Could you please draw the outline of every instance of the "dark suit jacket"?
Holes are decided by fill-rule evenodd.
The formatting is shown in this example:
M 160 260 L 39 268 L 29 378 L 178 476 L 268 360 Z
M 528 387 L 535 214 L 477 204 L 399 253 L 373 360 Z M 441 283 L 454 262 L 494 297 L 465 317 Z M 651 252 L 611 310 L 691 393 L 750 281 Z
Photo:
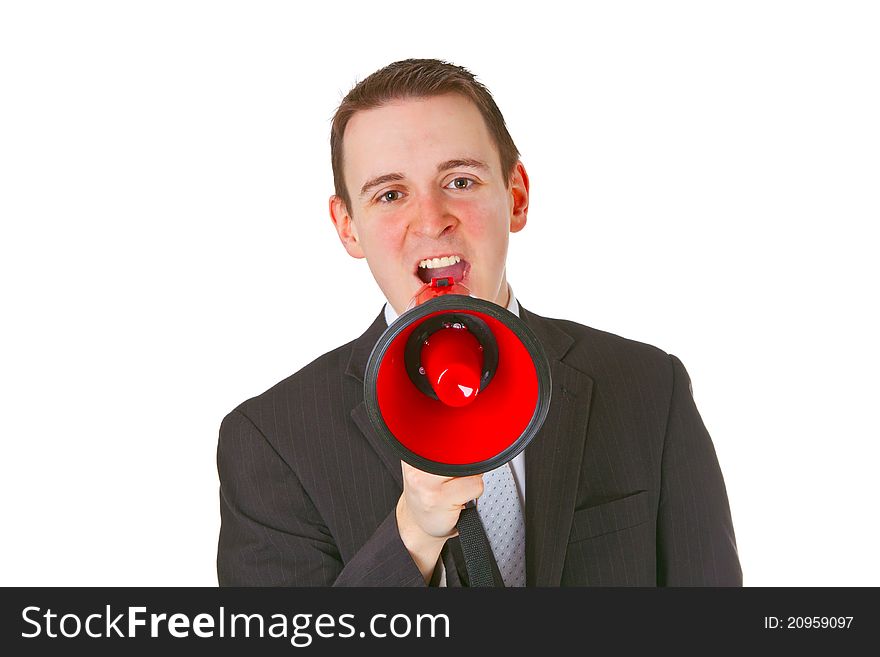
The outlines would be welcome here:
M 695 406 L 687 372 L 679 359 L 654 347 L 567 321 L 543 318 L 520 307 L 521 317 L 542 342 L 552 367 L 552 401 L 544 426 L 526 449 L 526 569 L 528 586 L 737 586 L 743 583 L 726 491 L 712 442 Z M 218 450 L 221 520 L 217 566 L 220 585 L 337 586 L 425 586 L 423 578 L 400 539 L 394 510 L 403 487 L 400 460 L 370 426 L 363 400 L 363 377 L 370 352 L 387 325 L 381 312 L 367 331 L 356 340 L 326 354 L 257 397 L 247 400 L 225 417 L 221 425 Z M 458 538 L 448 540 L 442 554 L 449 587 L 468 584 Z

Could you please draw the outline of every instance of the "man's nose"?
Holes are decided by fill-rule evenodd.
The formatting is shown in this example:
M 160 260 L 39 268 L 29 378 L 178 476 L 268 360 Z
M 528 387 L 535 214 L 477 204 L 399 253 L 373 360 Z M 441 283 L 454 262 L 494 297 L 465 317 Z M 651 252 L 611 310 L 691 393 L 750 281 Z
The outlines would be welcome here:
M 416 212 L 412 220 L 411 228 L 416 234 L 433 239 L 441 236 L 454 228 L 458 221 L 451 209 L 441 194 L 431 193 L 422 196 L 415 208 Z

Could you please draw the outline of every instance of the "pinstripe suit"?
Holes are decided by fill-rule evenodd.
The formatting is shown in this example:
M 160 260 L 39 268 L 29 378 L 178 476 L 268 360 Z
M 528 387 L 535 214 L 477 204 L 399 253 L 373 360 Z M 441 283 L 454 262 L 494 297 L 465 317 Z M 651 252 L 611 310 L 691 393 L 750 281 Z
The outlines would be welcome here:
M 551 408 L 543 428 L 526 449 L 526 557 L 528 586 L 739 586 L 742 578 L 726 491 L 714 448 L 694 403 L 686 370 L 677 358 L 653 347 L 567 321 L 540 317 L 520 307 L 521 317 L 543 343 L 551 364 L 553 384 Z M 247 400 L 225 417 L 221 425 L 218 450 L 221 520 L 217 566 L 220 585 L 369 586 L 425 586 L 422 576 L 403 545 L 396 527 L 395 507 L 402 490 L 401 462 L 372 430 L 363 405 L 363 377 L 369 353 L 386 326 L 382 312 L 360 338 L 326 354 L 257 397 Z M 447 541 L 442 553 L 449 587 L 468 584 L 458 538 Z

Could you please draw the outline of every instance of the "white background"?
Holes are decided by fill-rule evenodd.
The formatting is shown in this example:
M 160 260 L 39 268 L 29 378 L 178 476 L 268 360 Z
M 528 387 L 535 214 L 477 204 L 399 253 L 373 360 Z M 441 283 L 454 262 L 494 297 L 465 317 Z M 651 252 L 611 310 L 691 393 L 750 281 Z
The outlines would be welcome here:
M 690 373 L 698 406 L 714 440 L 727 484 L 746 586 L 880 585 L 878 514 L 878 414 L 877 225 L 880 220 L 880 19 L 872 2 L 421 2 L 4 2 L 0 11 L 0 264 L 3 315 L 0 340 L 3 534 L 0 540 L 0 585 L 214 585 L 219 511 L 215 451 L 220 420 L 232 408 L 366 329 L 384 301 L 367 268 L 345 254 L 328 219 L 327 200 L 332 190 L 328 140 L 330 115 L 354 82 L 395 59 L 436 56 L 468 67 L 494 92 L 531 176 L 530 224 L 512 239 L 508 276 L 522 304 L 544 316 L 563 317 L 658 346 L 682 358 Z

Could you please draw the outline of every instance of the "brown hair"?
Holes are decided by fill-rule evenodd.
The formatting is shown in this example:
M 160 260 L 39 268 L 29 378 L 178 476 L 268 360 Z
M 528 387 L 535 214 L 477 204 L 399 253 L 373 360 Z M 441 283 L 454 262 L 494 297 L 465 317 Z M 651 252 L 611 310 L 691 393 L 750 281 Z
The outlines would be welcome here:
M 503 117 L 487 88 L 466 68 L 435 59 L 408 59 L 393 63 L 373 73 L 355 85 L 342 100 L 333 117 L 331 131 L 331 161 L 336 195 L 342 198 L 347 208 L 351 211 L 350 197 L 346 188 L 343 172 L 343 136 L 348 122 L 356 112 L 380 107 L 391 101 L 406 98 L 425 98 L 451 93 L 459 93 L 473 102 L 480 112 L 499 152 L 502 171 L 506 174 L 505 183 L 514 170 L 520 155 L 508 131 Z

